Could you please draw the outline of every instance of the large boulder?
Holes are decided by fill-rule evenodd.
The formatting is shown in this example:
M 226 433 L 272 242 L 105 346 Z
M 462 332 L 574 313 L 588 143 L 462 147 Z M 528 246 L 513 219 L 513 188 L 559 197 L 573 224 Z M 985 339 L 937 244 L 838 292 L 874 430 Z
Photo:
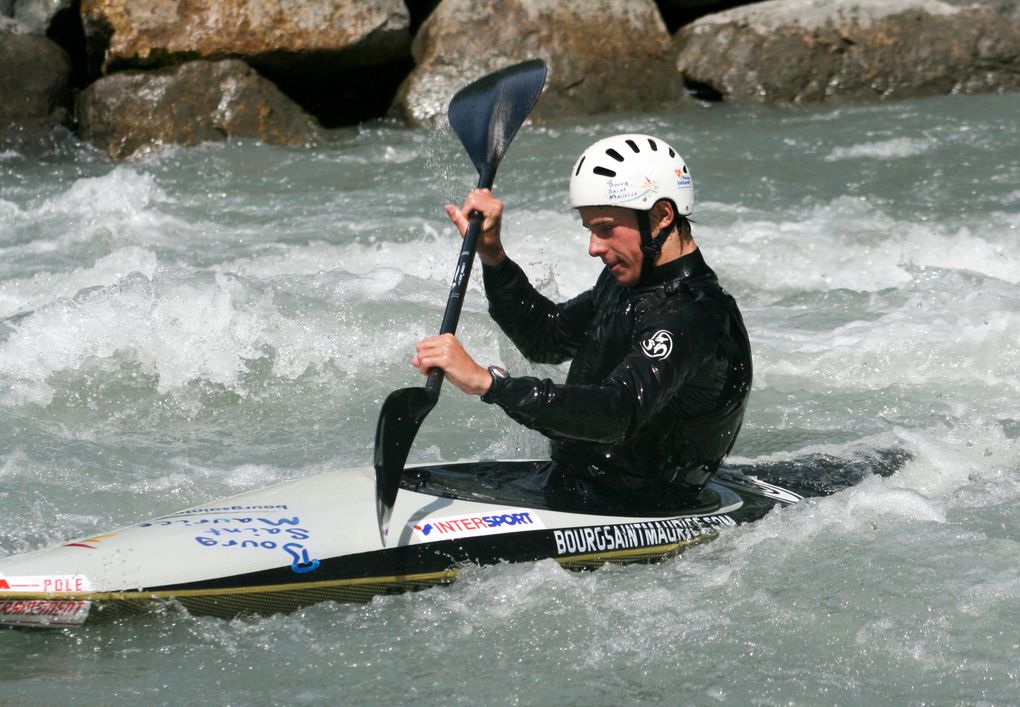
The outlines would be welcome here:
M 682 96 L 682 87 L 669 58 L 670 37 L 653 0 L 586 0 L 582 2 L 551 2 L 547 0 L 443 0 L 419 29 L 411 49 L 417 65 L 399 90 L 390 113 L 413 125 L 431 125 L 441 116 L 454 92 L 477 77 L 512 63 L 538 57 L 550 65 L 547 88 L 535 111 L 536 117 L 601 113 L 605 111 L 659 109 Z
M 80 0 L 91 75 L 133 68 L 155 68 L 193 60 L 242 59 L 329 125 L 351 124 L 383 114 L 402 79 L 410 69 L 410 15 L 402 0 L 146 0 Z
M 176 68 L 149 72 L 123 72 L 99 79 L 79 95 L 76 111 L 81 136 L 103 148 L 115 159 L 124 159 L 143 149 L 170 144 L 191 145 L 233 137 L 256 139 L 275 144 L 305 144 L 319 142 L 322 133 L 316 122 L 269 82 L 240 60 L 225 60 L 217 62 L 189 62 Z
M 100 68 L 106 72 L 119 69 L 163 66 L 191 59 L 241 58 L 250 63 L 324 62 L 363 66 L 388 61 L 406 54 L 410 45 L 409 14 L 402 0 L 190 0 L 81 0 L 82 18 L 91 52 L 102 51 Z
M 681 29 L 674 37 L 678 48 L 676 67 L 689 87 L 707 97 L 746 103 L 806 103 L 838 98 L 857 100 L 1020 89 L 1020 28 L 1008 16 L 988 7 L 959 7 L 937 0 L 771 0 L 704 17 Z
M 71 65 L 66 53 L 57 45 L 44 37 L 0 31 L 0 146 L 29 146 L 46 140 L 56 127 L 68 123 L 70 104 L 69 80 Z

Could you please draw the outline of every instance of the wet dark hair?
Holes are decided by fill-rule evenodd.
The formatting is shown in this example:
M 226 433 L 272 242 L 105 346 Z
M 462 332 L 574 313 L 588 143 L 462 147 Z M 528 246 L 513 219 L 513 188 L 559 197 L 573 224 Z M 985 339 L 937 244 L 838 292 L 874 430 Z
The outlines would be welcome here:
M 674 223 L 677 228 L 679 236 L 681 240 L 689 240 L 693 238 L 692 233 L 692 228 L 693 220 L 686 216 L 677 216 L 677 217 Z

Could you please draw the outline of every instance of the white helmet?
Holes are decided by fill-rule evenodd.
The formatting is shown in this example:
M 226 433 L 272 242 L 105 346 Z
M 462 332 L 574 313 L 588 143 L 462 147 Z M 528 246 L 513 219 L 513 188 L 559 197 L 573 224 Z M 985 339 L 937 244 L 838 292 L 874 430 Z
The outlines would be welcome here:
M 584 151 L 574 166 L 569 187 L 570 200 L 573 208 L 585 206 L 616 206 L 645 211 L 651 209 L 655 202 L 664 198 L 672 200 L 679 215 L 686 216 L 692 212 L 694 201 L 693 183 L 685 162 L 673 148 L 658 138 L 641 134 L 623 134 L 599 140 Z

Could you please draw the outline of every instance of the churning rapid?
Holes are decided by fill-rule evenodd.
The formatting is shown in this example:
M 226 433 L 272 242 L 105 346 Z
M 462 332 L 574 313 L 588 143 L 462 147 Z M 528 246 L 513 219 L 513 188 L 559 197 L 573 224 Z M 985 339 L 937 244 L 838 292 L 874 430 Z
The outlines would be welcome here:
M 679 148 L 698 187 L 693 232 L 709 263 L 740 302 L 755 352 L 755 386 L 733 461 L 837 491 L 736 528 L 672 561 L 571 574 L 554 563 L 467 569 L 452 587 L 378 599 L 366 605 L 320 604 L 291 615 L 233 620 L 195 618 L 169 605 L 162 614 L 61 633 L 0 632 L 0 701 L 20 704 L 181 703 L 739 703 L 1012 702 L 1020 692 L 1016 666 L 1020 537 L 1020 166 L 1015 131 L 1020 95 L 945 98 L 863 107 L 756 109 L 726 107 L 523 127 L 501 166 L 496 191 L 508 202 L 503 235 L 508 252 L 548 296 L 566 299 L 593 284 L 601 263 L 586 256 L 586 234 L 566 203 L 568 172 L 578 153 L 596 138 L 625 130 L 656 134 Z M 234 143 L 173 150 L 115 166 L 82 147 L 42 163 L 5 151 L 0 162 L 0 555 L 21 553 L 321 470 L 370 464 L 378 408 L 390 390 L 421 383 L 410 363 L 414 341 L 438 330 L 459 241 L 441 206 L 461 199 L 477 177 L 452 134 L 374 124 L 337 132 L 322 149 L 288 149 Z M 410 461 L 542 457 L 547 443 L 489 407 L 448 387 L 416 438 Z M 469 292 L 458 334 L 480 362 L 563 379 L 565 368 L 528 366 L 489 320 L 477 278 Z

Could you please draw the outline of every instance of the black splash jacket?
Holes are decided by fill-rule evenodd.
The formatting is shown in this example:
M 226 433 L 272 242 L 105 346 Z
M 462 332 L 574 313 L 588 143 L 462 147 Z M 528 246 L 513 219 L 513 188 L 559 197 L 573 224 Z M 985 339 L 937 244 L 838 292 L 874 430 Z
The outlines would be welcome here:
M 747 335 L 735 301 L 720 285 L 698 250 L 653 270 L 639 288 L 624 288 L 604 269 L 594 288 L 567 302 L 556 305 L 535 290 L 519 266 L 508 259 L 498 266 L 482 268 L 491 316 L 526 357 L 533 362 L 558 363 L 572 359 L 565 385 L 533 377 L 514 377 L 496 382 L 482 400 L 500 405 L 512 419 L 551 438 L 551 456 L 563 475 L 585 478 L 603 488 L 653 492 L 665 485 L 692 490 L 700 488 L 732 447 L 741 424 L 752 377 L 751 353 Z

